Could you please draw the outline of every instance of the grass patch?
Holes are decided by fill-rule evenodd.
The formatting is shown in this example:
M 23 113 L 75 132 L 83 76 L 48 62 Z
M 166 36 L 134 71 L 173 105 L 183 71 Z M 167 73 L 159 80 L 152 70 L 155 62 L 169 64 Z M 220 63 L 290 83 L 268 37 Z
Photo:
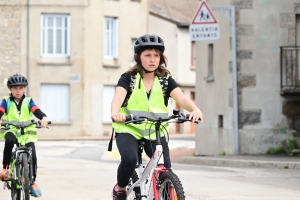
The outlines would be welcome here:
M 299 145 L 296 140 L 289 140 L 287 144 L 287 151 L 289 155 L 292 155 L 293 154 L 293 150 L 296 149 L 300 148 L 299 147 Z
M 267 154 L 285 154 L 286 152 L 286 150 L 282 147 L 278 147 L 280 148 L 270 148 L 267 150 Z
M 220 153 L 219 152 L 219 156 L 226 156 L 226 152 L 224 151 Z

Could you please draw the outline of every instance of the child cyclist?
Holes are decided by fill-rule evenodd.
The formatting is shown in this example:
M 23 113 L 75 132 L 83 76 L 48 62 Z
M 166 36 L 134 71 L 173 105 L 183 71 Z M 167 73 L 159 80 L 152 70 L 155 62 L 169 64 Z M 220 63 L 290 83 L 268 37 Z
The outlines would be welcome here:
M 163 53 L 165 49 L 164 42 L 158 35 L 147 34 L 138 38 L 134 45 L 134 58 L 136 65 L 127 72 L 122 75 L 117 84 L 115 95 L 112 102 L 111 109 L 111 116 L 114 121 L 113 126 L 116 133 L 116 141 L 119 152 L 121 156 L 121 162 L 118 168 L 117 177 L 117 183 L 113 189 L 113 200 L 126 200 L 126 187 L 132 174 L 133 174 L 138 158 L 138 140 L 145 139 L 145 152 L 150 158 L 155 150 L 155 133 L 154 126 L 149 129 L 144 126 L 141 131 L 141 125 L 136 125 L 132 124 L 124 125 L 126 115 L 139 113 L 140 115 L 158 117 L 156 116 L 166 117 L 168 113 L 167 105 L 169 96 L 173 98 L 181 107 L 190 112 L 190 119 L 195 120 L 199 119 L 203 122 L 203 118 L 202 113 L 198 107 L 188 98 L 183 93 L 178 86 L 174 79 L 170 76 L 170 72 L 166 68 L 166 58 Z M 166 168 L 171 168 L 171 165 L 168 146 L 165 136 L 162 136 L 161 140 L 163 148 L 164 162 Z M 162 86 L 160 82 L 166 82 Z
M 7 82 L 7 86 L 11 92 L 9 97 L 5 97 L 2 101 L 0 105 L 0 118 L 4 122 L 27 122 L 32 120 L 31 113 L 33 113 L 37 118 L 41 120 L 41 126 L 46 127 L 48 123 L 47 116 L 39 109 L 31 98 L 25 96 L 25 90 L 28 83 L 27 79 L 23 75 L 16 74 L 9 77 Z M 12 129 L 6 130 L 1 129 L 0 133 L 0 137 L 5 139 L 5 145 L 3 153 L 3 169 L 0 175 L 0 180 L 7 180 L 8 178 L 10 160 L 14 144 L 18 144 L 18 133 L 15 127 L 11 126 Z M 37 170 L 37 162 L 35 144 L 37 140 L 37 136 L 35 124 L 24 129 L 24 134 L 28 134 L 27 142 L 26 146 L 32 148 L 33 178 L 34 184 L 30 186 L 32 196 L 36 197 L 40 197 L 42 194 L 36 182 L 35 182 Z

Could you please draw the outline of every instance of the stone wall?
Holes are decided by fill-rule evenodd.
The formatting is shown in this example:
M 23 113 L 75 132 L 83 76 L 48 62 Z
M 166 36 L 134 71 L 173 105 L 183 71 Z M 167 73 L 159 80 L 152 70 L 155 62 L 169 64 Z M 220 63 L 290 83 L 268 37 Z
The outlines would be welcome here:
M 0 41 L 0 97 L 2 98 L 3 96 L 8 94 L 5 81 L 12 73 L 20 73 L 21 57 L 21 0 L 0 0 L 0 36 L 1 34 Z
M 241 129 L 245 125 L 255 124 L 260 122 L 261 113 L 261 109 L 247 110 L 243 109 L 242 100 L 243 96 L 242 92 L 244 87 L 251 87 L 256 86 L 256 74 L 244 74 L 242 70 L 241 66 L 244 60 L 248 59 L 252 59 L 253 55 L 253 49 L 242 49 L 237 41 L 237 67 L 238 71 L 237 70 L 238 76 L 238 99 L 239 121 L 239 128 Z M 233 4 L 236 9 L 236 38 L 239 42 L 242 36 L 254 37 L 254 24 L 240 24 L 240 11 L 244 9 L 253 9 L 253 0 L 233 0 Z

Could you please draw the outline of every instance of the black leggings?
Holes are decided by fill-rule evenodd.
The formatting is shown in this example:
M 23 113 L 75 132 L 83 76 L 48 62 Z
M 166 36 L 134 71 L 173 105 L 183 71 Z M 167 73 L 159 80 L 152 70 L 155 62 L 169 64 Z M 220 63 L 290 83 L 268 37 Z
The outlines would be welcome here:
M 132 135 L 128 133 L 117 133 L 116 137 L 116 141 L 119 152 L 121 156 L 121 162 L 118 168 L 117 182 L 119 187 L 126 187 L 128 183 L 130 178 L 134 171 L 137 163 L 138 157 L 138 140 Z M 167 142 L 165 137 L 161 137 L 161 141 L 163 149 L 164 160 L 164 164 L 166 168 L 171 168 L 171 164 L 169 150 Z M 152 157 L 152 156 L 156 149 L 155 142 L 156 141 L 153 141 L 145 140 L 145 143 L 144 150 L 148 157 Z
M 13 148 L 16 143 L 18 146 L 17 140 L 14 134 L 10 132 L 7 132 L 5 136 L 5 145 L 3 153 L 3 168 L 8 168 L 9 166 L 12 153 Z M 32 155 L 33 171 L 34 180 L 36 179 L 37 163 L 36 151 L 35 144 L 32 142 L 26 144 L 26 147 L 31 147 L 32 151 Z

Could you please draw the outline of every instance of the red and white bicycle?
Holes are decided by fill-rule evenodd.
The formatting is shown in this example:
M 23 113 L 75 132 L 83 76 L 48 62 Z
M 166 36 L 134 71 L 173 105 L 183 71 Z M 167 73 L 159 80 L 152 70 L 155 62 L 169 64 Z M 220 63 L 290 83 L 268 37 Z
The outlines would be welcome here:
M 131 123 L 151 123 L 155 126 L 156 134 L 156 149 L 152 157 L 145 166 L 142 162 L 142 154 L 144 145 L 144 141 L 140 141 L 139 146 L 139 158 L 137 164 L 136 169 L 131 177 L 129 182 L 127 186 L 128 195 L 127 199 L 132 200 L 185 200 L 185 196 L 183 187 L 177 175 L 170 169 L 165 168 L 164 163 L 163 153 L 163 149 L 160 141 L 161 135 L 160 130 L 163 130 L 163 122 L 174 123 L 183 123 L 188 121 L 193 122 L 189 119 L 189 115 L 179 114 L 180 111 L 174 110 L 172 115 L 166 118 L 162 118 L 154 119 L 148 117 L 131 115 L 126 117 L 126 124 Z M 198 124 L 198 121 L 194 122 Z

